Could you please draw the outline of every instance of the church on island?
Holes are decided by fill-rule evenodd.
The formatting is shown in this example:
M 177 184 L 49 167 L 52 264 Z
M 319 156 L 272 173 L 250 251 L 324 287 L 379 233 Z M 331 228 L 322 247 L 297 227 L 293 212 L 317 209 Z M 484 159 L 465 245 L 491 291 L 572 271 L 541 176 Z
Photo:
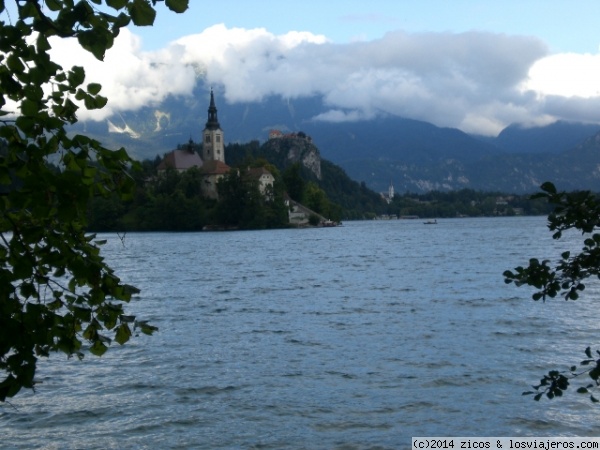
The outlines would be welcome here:
M 208 119 L 202 133 L 202 158 L 195 150 L 196 146 L 191 138 L 183 148 L 173 150 L 166 155 L 157 168 L 159 175 L 169 169 L 184 172 L 194 167 L 198 169 L 202 175 L 202 194 L 209 198 L 218 199 L 217 182 L 232 169 L 225 162 L 225 153 L 224 134 L 218 121 L 217 110 L 214 97 L 214 93 L 211 89 L 210 96 L 210 102 L 208 110 Z M 274 181 L 273 175 L 265 169 L 251 170 L 251 176 L 256 176 L 261 192 L 264 192 L 268 184 L 273 185 Z
M 208 112 L 208 118 L 202 133 L 201 157 L 196 150 L 199 146 L 192 141 L 191 137 L 187 144 L 167 153 L 157 168 L 159 176 L 169 170 L 174 170 L 181 173 L 193 168 L 197 168 L 202 176 L 201 187 L 202 195 L 208 198 L 218 199 L 217 182 L 232 170 L 225 162 L 225 151 L 224 134 L 217 117 L 217 109 L 215 104 L 214 93 L 211 88 Z M 332 226 L 336 224 L 299 203 L 294 201 L 286 194 L 285 203 L 288 209 L 288 218 L 291 225 L 302 227 L 308 225 L 311 216 L 317 217 L 321 226 Z M 249 168 L 247 174 L 257 180 L 259 191 L 265 195 L 267 186 L 273 186 L 275 178 L 265 167 L 260 168 Z M 284 134 L 275 129 L 270 132 L 269 139 L 288 138 L 303 139 L 311 143 L 311 138 L 303 133 Z

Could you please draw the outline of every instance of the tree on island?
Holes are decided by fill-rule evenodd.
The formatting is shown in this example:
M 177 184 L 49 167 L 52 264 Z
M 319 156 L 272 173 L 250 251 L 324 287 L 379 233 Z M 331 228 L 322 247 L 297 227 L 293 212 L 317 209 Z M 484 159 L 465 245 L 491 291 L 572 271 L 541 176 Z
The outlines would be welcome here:
M 527 267 L 520 266 L 511 271 L 504 271 L 505 283 L 514 283 L 518 286 L 527 285 L 535 287 L 537 291 L 532 296 L 533 300 L 540 301 L 561 296 L 566 300 L 577 300 L 585 288 L 584 281 L 589 278 L 600 278 L 600 234 L 596 231 L 600 223 L 600 200 L 598 196 L 588 191 L 568 192 L 559 192 L 552 183 L 547 182 L 541 186 L 542 192 L 533 197 L 546 199 L 555 208 L 548 217 L 548 226 L 555 239 L 560 239 L 565 231 L 574 230 L 581 232 L 584 239 L 581 252 L 573 255 L 568 251 L 562 253 L 560 259 L 556 262 L 531 258 Z M 588 380 L 577 389 L 578 393 L 589 394 L 592 402 L 600 402 L 593 394 L 593 389 L 600 386 L 600 351 L 593 352 L 589 346 L 584 352 L 586 357 L 577 365 L 573 365 L 567 371 L 552 370 L 542 377 L 537 385 L 533 385 L 534 391 L 526 391 L 523 395 L 533 395 L 535 400 L 540 400 L 544 395 L 550 399 L 561 397 L 573 379 L 581 377 Z
M 134 185 L 128 169 L 135 164 L 123 148 L 115 151 L 105 148 L 97 141 L 83 135 L 68 135 L 67 126 L 77 121 L 78 102 L 88 109 L 102 109 L 108 100 L 100 95 L 101 86 L 96 83 L 85 84 L 85 73 L 82 67 L 63 68 L 50 58 L 52 39 L 77 39 L 80 46 L 102 60 L 122 28 L 128 25 L 149 26 L 154 23 L 156 0 L 81 0 L 75 4 L 74 0 L 14 0 L 14 9 L 8 10 L 5 0 L 0 0 L 0 97 L 0 139 L 4 140 L 0 152 L 0 372 L 0 402 L 15 395 L 23 388 L 33 388 L 38 358 L 57 351 L 83 358 L 85 341 L 91 354 L 103 355 L 112 339 L 122 345 L 128 341 L 135 327 L 150 335 L 155 328 L 124 313 L 123 305 L 138 290 L 123 283 L 100 255 L 101 242 L 85 233 L 88 204 L 94 197 L 111 195 L 130 196 Z M 179 14 L 187 9 L 189 0 L 166 0 L 165 5 Z

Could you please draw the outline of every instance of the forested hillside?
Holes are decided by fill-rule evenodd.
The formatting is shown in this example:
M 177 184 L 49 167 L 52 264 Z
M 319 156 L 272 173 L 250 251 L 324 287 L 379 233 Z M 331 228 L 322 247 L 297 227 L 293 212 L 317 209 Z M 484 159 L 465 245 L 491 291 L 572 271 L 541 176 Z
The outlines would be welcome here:
M 246 144 L 229 144 L 226 149 L 227 161 L 231 166 L 243 165 L 245 161 L 264 159 L 277 167 L 279 171 L 283 172 L 295 164 L 299 164 L 298 170 L 300 175 L 305 182 L 315 184 L 324 191 L 329 200 L 340 207 L 342 212 L 341 216 L 345 219 L 356 219 L 385 213 L 388 208 L 381 195 L 366 187 L 365 183 L 359 183 L 351 179 L 342 168 L 327 160 L 322 159 L 316 146 L 306 139 L 272 139 L 261 145 L 256 140 Z
M 202 174 L 195 168 L 182 173 L 170 170 L 159 176 L 157 170 L 161 157 L 143 161 L 132 174 L 137 186 L 133 199 L 126 202 L 116 198 L 95 198 L 89 212 L 89 229 L 99 231 L 197 231 L 205 229 L 259 229 L 290 227 L 286 198 L 299 202 L 317 214 L 333 221 L 413 216 L 425 218 L 444 217 L 547 214 L 548 206 L 542 201 L 530 201 L 527 196 L 511 195 L 495 192 L 484 192 L 467 189 L 452 192 L 432 191 L 425 194 L 397 193 L 389 204 L 380 194 L 369 189 L 365 184 L 350 179 L 343 169 L 329 161 L 321 159 L 318 149 L 302 134 L 299 139 L 271 140 L 262 145 L 256 140 L 245 144 L 231 144 L 226 147 L 226 161 L 233 169 L 219 184 L 219 200 L 204 197 L 201 192 Z M 266 196 L 260 193 L 257 183 L 248 175 L 254 168 L 266 168 L 274 177 L 274 185 Z

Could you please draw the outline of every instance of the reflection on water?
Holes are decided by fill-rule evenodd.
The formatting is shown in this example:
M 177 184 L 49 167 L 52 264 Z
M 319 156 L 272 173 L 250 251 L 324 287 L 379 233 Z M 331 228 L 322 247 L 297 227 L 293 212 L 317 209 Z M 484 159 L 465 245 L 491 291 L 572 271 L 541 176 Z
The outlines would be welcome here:
M 539 303 L 529 300 L 530 290 L 503 284 L 502 271 L 524 263 L 532 256 L 553 256 L 570 243 L 553 243 L 542 218 L 444 220 L 434 227 L 424 227 L 420 221 L 352 222 L 333 229 L 181 234 L 127 234 L 124 248 L 117 236 L 107 235 L 106 255 L 123 279 L 143 290 L 128 308 L 161 328 L 154 337 L 140 336 L 124 347 L 113 347 L 103 358 L 86 357 L 84 362 L 70 361 L 59 355 L 42 364 L 38 376 L 43 382 L 35 395 L 27 393 L 0 407 L 2 445 L 14 448 L 408 448 L 411 436 L 521 436 L 598 435 L 598 408 L 575 394 L 556 402 L 536 402 L 519 394 L 549 369 L 578 363 L 582 349 L 595 342 L 596 321 L 592 301 L 599 291 L 593 286 L 580 301 Z

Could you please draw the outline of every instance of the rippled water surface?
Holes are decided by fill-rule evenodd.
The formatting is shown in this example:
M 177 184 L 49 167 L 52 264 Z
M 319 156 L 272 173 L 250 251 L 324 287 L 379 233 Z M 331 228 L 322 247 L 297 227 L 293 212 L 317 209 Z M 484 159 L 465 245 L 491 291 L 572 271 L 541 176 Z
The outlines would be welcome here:
M 105 254 L 122 278 L 143 291 L 127 308 L 161 328 L 153 337 L 140 336 L 121 348 L 116 343 L 102 359 L 88 356 L 81 362 L 56 355 L 41 363 L 37 378 L 42 382 L 35 393 L 26 392 L 0 407 L 0 448 L 100 449 L 217 448 L 317 449 L 410 448 L 410 436 L 588 436 L 600 434 L 600 409 L 583 396 L 571 395 L 557 402 L 536 402 L 520 393 L 547 371 L 577 363 L 586 345 L 595 345 L 598 313 L 593 304 L 598 289 L 590 288 L 578 302 L 532 302 L 530 289 L 504 285 L 502 272 L 525 262 L 532 256 L 555 256 L 569 244 L 553 242 L 542 218 L 524 218 L 443 220 L 431 227 L 419 221 L 351 222 L 340 228 L 249 232 L 170 234 L 127 234 L 124 247 L 117 236 L 109 234 Z

